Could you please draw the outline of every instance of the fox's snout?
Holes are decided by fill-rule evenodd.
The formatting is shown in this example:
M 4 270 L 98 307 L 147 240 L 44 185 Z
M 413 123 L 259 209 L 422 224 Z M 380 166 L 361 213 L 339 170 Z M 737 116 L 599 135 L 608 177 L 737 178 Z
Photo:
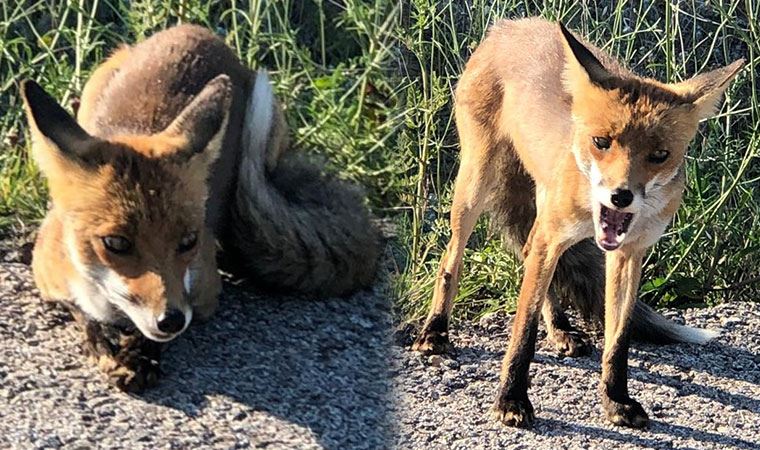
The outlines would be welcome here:
M 123 301 L 123 297 L 116 296 L 109 300 L 128 316 L 147 338 L 158 341 L 167 341 L 173 339 L 187 327 L 192 319 L 192 309 L 190 305 L 186 284 L 180 277 L 148 273 L 133 280 L 123 280 L 123 287 L 113 286 L 109 290 L 116 292 L 125 287 L 129 293 L 131 301 Z
M 71 258 L 81 278 L 76 284 L 74 291 L 80 293 L 79 303 L 86 306 L 91 310 L 104 311 L 98 319 L 108 321 L 120 316 L 125 316 L 149 339 L 160 342 L 165 342 L 173 339 L 187 328 L 193 317 L 190 295 L 193 283 L 190 268 L 176 267 L 172 270 L 158 271 L 132 261 L 132 264 L 116 264 L 114 260 L 103 261 L 98 258 L 87 258 L 88 252 L 80 253 L 77 245 L 72 242 L 69 246 Z M 173 266 L 168 263 L 160 264 L 154 263 L 149 266 Z
M 193 312 L 188 300 L 184 295 L 181 300 L 170 301 L 166 298 L 156 299 L 149 303 L 137 302 L 125 302 L 121 296 L 113 296 L 108 298 L 111 303 L 129 317 L 129 318 L 145 336 L 154 341 L 165 342 L 173 339 L 185 330 L 192 320 Z

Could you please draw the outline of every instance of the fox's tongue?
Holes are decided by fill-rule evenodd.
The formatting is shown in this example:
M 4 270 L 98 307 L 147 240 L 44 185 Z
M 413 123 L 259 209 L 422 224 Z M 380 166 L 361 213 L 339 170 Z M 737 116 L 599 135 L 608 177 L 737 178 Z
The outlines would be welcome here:
M 633 214 L 619 211 L 608 208 L 603 205 L 601 205 L 600 224 L 602 234 L 600 242 L 605 249 L 610 250 L 617 248 L 620 244 L 619 240 L 628 230 Z

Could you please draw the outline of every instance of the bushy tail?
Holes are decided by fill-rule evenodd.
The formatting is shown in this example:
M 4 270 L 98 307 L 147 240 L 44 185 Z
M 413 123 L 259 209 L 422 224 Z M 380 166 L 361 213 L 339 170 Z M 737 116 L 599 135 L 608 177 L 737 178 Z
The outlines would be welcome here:
M 578 311 L 587 319 L 598 325 L 604 322 L 604 257 L 602 251 L 590 240 L 584 240 L 574 246 L 560 259 L 553 283 L 553 287 L 561 298 L 569 300 Z M 665 318 L 641 300 L 637 300 L 631 319 L 631 335 L 634 340 L 658 344 L 687 343 L 703 344 L 717 336 L 715 332 L 677 324 Z
M 379 254 L 380 236 L 369 215 L 359 190 L 324 173 L 322 167 L 294 153 L 284 153 L 286 143 L 284 122 L 266 73 L 258 72 L 248 103 L 241 140 L 242 152 L 231 224 L 234 253 L 246 268 L 246 275 L 256 284 L 275 290 L 316 294 L 322 296 L 344 295 L 370 284 L 374 278 Z
M 604 322 L 604 294 L 605 274 L 603 253 L 589 238 L 578 243 L 565 252 L 560 259 L 550 288 L 566 303 L 572 304 L 585 320 L 598 327 Z M 498 171 L 506 182 L 501 184 L 490 199 L 492 214 L 496 225 L 500 227 L 506 240 L 520 256 L 536 214 L 533 181 L 523 168 L 518 158 L 507 149 L 503 158 L 500 159 Z M 631 337 L 636 340 L 660 344 L 666 344 L 682 342 L 703 344 L 718 335 L 715 332 L 681 325 L 671 322 L 638 299 L 631 320 Z
M 633 335 L 635 339 L 648 342 L 665 344 L 682 342 L 686 343 L 703 344 L 717 337 L 719 333 L 713 330 L 703 329 L 677 324 L 667 319 L 658 313 L 648 305 L 639 300 L 636 304 L 633 314 Z

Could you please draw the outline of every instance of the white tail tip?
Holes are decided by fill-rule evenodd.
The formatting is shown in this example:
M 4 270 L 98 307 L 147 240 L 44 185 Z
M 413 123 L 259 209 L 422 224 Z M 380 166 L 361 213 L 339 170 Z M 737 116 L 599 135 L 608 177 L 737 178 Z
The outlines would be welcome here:
M 684 327 L 679 332 L 680 337 L 683 342 L 703 345 L 721 335 L 719 330 L 703 329 L 692 327 Z
M 250 95 L 246 111 L 244 129 L 244 137 L 246 140 L 249 148 L 259 149 L 264 150 L 267 142 L 272 125 L 273 117 L 274 94 L 267 71 L 261 70 L 257 72 L 252 91 Z

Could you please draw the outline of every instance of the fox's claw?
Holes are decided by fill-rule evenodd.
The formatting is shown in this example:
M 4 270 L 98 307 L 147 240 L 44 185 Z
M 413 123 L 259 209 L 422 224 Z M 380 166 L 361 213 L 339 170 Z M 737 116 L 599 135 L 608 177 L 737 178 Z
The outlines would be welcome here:
M 607 417 L 614 425 L 625 426 L 635 428 L 643 428 L 648 425 L 649 419 L 647 414 L 641 405 L 637 401 L 630 399 L 624 403 L 620 403 L 612 400 L 606 396 L 603 396 L 602 403 Z
M 499 398 L 491 409 L 491 413 L 492 417 L 507 426 L 523 428 L 532 428 L 535 417 L 533 406 L 527 398 L 521 400 L 515 399 L 507 399 Z

